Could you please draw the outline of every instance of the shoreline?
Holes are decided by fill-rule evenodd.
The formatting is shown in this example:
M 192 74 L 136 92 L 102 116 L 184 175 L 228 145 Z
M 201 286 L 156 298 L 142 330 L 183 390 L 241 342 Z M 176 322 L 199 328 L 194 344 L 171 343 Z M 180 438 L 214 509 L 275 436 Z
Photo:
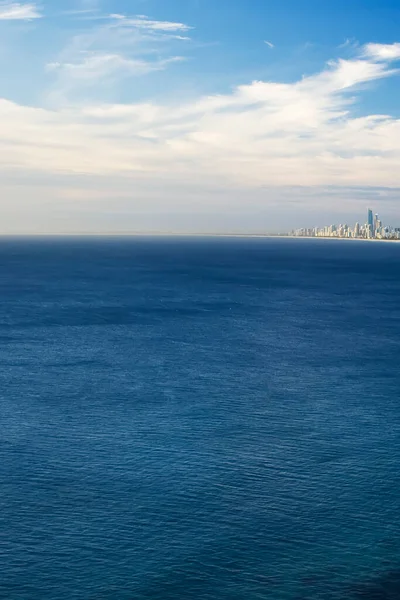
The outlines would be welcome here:
M 290 239 L 301 239 L 326 240 L 349 241 L 372 242 L 392 242 L 396 243 L 400 242 L 400 239 L 385 239 L 369 238 L 371 239 L 365 238 L 346 238 L 340 237 L 318 236 L 313 237 L 311 236 L 275 236 L 278 237 L 286 237 Z
M 351 241 L 368 242 L 399 243 L 400 239 L 378 239 L 356 238 L 331 237 L 327 236 L 299 236 L 279 234 L 245 233 L 188 233 L 166 232 L 82 232 L 76 233 L 72 232 L 59 232 L 55 233 L 0 233 L 0 240 L 14 238 L 20 239 L 41 238 L 116 238 L 139 237 L 158 237 L 179 238 L 183 237 L 192 238 L 238 238 L 275 239 L 288 239 L 319 240 Z

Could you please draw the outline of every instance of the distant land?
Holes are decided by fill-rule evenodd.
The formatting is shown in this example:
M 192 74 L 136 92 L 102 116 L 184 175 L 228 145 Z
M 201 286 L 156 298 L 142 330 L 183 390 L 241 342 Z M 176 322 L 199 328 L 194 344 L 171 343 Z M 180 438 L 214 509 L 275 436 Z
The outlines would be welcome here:
M 0 233 L 0 238 L 38 238 L 69 237 L 73 238 L 86 237 L 107 237 L 111 238 L 124 237 L 168 237 L 219 238 L 263 238 L 267 239 L 272 238 L 289 239 L 342 240 L 377 242 L 400 242 L 400 239 L 386 238 L 339 237 L 324 235 L 312 236 L 289 234 L 291 233 L 244 233 L 232 232 L 228 233 L 208 232 L 201 232 L 197 233 L 187 232 L 162 232 L 154 231 L 144 232 L 129 231 L 125 232 L 42 232 L 38 233 L 34 232 L 26 233 Z

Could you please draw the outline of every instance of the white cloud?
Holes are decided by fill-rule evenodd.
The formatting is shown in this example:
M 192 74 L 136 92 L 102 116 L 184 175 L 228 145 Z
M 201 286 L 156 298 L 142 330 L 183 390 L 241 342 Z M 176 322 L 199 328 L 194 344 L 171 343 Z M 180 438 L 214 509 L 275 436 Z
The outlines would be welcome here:
M 50 172 L 86 173 L 96 175 L 161 178 L 182 182 L 206 181 L 225 186 L 316 186 L 327 185 L 400 186 L 400 120 L 383 115 L 352 116 L 352 105 L 358 86 L 395 74 L 384 62 L 361 58 L 330 63 L 322 72 L 288 84 L 258 81 L 235 88 L 230 94 L 204 97 L 190 103 L 167 105 L 151 103 L 124 105 L 95 105 L 50 111 L 25 107 L 4 100 L 0 105 L 1 166 Z M 81 77 L 89 67 L 95 70 L 103 67 L 141 69 L 141 65 L 133 62 L 126 65 L 121 57 L 114 55 L 91 56 L 81 65 L 53 65 L 55 69 L 76 69 Z
M 275 46 L 272 42 L 265 40 L 264 42 L 269 48 L 273 49 Z
M 90 197 L 92 202 L 109 197 L 118 189 L 125 207 L 133 197 L 142 210 L 150 201 L 153 212 L 164 204 L 163 210 L 182 211 L 189 196 L 202 213 L 225 209 L 234 197 L 239 215 L 241 198 L 256 198 L 259 206 L 276 198 L 276 205 L 284 203 L 287 190 L 304 190 L 290 193 L 306 203 L 304 189 L 315 204 L 322 193 L 335 205 L 337 198 L 325 191 L 331 187 L 372 189 L 400 187 L 400 120 L 389 115 L 369 113 L 360 116 L 359 95 L 368 93 L 369 84 L 398 74 L 391 67 L 391 59 L 381 59 L 383 48 L 376 48 L 373 57 L 367 47 L 360 48 L 358 57 L 330 62 L 322 71 L 290 83 L 257 81 L 236 87 L 230 93 L 198 97 L 189 102 L 148 102 L 125 104 L 95 102 L 56 107 L 52 110 L 25 106 L 6 100 L 0 100 L 0 170 L 21 179 L 21 174 L 46 180 L 64 177 L 63 195 L 78 204 L 85 199 L 85 190 L 75 183 L 70 190 L 68 182 L 85 175 L 91 183 Z M 81 56 L 81 62 L 63 61 L 50 67 L 56 71 L 73 71 L 75 80 L 103 77 L 117 71 L 137 73 L 150 67 L 138 58 L 128 58 L 116 52 L 102 53 L 92 50 Z M 223 191 L 219 196 L 210 194 L 210 189 Z
M 391 61 L 400 60 L 400 43 L 388 44 L 384 44 L 370 43 L 365 46 L 364 51 L 364 56 L 368 57 L 375 60 L 386 61 Z
M 0 20 L 30 20 L 39 18 L 42 16 L 37 8 L 36 4 L 31 3 L 27 4 L 4 2 L 0 2 Z

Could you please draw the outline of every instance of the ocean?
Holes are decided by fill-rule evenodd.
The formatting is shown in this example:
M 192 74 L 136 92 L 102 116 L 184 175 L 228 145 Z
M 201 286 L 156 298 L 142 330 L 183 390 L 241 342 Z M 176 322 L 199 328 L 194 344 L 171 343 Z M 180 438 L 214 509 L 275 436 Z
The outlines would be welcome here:
M 92 238 L 2 239 L 0 249 L 0 596 L 1 600 L 392 600 L 400 599 L 400 244 L 347 241 L 233 238 Z

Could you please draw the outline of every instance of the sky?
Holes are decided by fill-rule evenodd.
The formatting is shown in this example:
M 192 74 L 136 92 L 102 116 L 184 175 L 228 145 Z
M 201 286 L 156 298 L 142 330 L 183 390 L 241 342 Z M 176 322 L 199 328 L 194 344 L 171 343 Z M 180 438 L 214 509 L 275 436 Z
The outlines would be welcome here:
M 284 232 L 293 228 L 366 221 L 367 206 L 378 212 L 384 222 L 400 227 L 400 9 L 399 0 L 147 0 L 45 0 L 38 2 L 0 0 L 0 233 L 115 233 L 128 232 L 247 233 Z

